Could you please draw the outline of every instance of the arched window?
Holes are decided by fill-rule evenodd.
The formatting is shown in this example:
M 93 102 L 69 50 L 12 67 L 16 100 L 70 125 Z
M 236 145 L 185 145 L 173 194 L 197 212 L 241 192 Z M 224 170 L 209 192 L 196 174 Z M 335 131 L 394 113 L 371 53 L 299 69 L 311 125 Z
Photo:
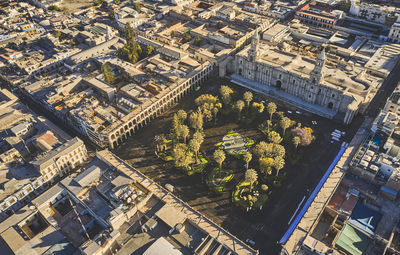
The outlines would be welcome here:
M 331 109 L 333 108 L 333 103 L 331 102 L 329 102 L 327 106 L 330 110 Z

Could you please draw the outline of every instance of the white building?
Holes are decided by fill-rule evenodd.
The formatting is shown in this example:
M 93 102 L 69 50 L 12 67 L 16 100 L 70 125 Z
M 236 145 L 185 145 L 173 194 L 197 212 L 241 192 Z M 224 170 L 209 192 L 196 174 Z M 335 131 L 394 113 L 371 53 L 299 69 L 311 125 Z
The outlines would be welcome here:
M 258 33 L 254 33 L 251 45 L 247 47 L 236 55 L 234 63 L 235 74 L 232 81 L 238 84 L 263 93 L 269 94 L 322 116 L 330 118 L 336 117 L 342 120 L 345 124 L 349 124 L 358 112 L 363 112 L 375 93 L 382 83 L 382 78 L 389 74 L 382 71 L 377 60 L 376 72 L 370 72 L 370 61 L 363 67 L 348 66 L 341 68 L 336 64 L 328 62 L 324 49 L 316 59 L 299 55 L 299 52 L 291 52 L 287 49 L 278 49 L 265 43 L 259 44 Z M 379 49 L 376 54 L 381 54 Z M 370 59 L 376 59 L 375 55 Z

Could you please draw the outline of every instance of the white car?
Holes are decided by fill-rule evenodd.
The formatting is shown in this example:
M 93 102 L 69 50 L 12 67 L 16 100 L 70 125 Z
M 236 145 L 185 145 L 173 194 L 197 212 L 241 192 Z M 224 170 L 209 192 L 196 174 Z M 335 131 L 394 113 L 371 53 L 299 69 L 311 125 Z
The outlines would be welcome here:
M 289 110 L 287 112 L 290 114 L 294 113 L 293 112 Z

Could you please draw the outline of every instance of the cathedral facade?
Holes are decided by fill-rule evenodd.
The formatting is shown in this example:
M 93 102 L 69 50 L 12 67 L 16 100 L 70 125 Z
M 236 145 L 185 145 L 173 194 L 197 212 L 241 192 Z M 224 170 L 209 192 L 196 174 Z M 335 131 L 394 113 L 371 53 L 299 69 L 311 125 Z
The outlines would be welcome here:
M 336 68 L 330 68 L 326 66 L 326 55 L 323 49 L 316 59 L 311 59 L 283 51 L 265 44 L 261 48 L 257 32 L 252 39 L 251 45 L 240 52 L 235 56 L 234 65 L 235 73 L 246 79 L 257 82 L 261 86 L 271 86 L 278 90 L 296 97 L 306 103 L 320 106 L 342 119 L 345 124 L 349 124 L 353 118 L 361 109 L 370 91 L 368 84 L 360 79 L 361 74 L 354 74 L 354 77 Z

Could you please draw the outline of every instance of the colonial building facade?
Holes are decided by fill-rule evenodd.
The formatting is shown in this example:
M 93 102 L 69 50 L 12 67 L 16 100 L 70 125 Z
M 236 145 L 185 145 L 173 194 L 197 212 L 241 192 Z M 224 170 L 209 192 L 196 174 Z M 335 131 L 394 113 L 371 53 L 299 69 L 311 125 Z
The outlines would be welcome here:
M 282 92 L 290 97 L 294 96 L 309 105 L 314 105 L 321 106 L 328 112 L 333 113 L 332 118 L 335 114 L 347 124 L 350 123 L 357 112 L 365 109 L 364 105 L 370 92 L 370 88 L 367 83 L 362 79 L 366 72 L 354 73 L 353 77 L 344 71 L 339 69 L 334 66 L 327 66 L 325 50 L 322 50 L 316 59 L 312 59 L 274 48 L 266 44 L 260 45 L 258 34 L 255 32 L 250 46 L 246 48 L 235 56 L 234 67 L 235 73 L 246 80 L 257 83 L 260 88 L 265 87 L 271 87 L 276 91 Z

